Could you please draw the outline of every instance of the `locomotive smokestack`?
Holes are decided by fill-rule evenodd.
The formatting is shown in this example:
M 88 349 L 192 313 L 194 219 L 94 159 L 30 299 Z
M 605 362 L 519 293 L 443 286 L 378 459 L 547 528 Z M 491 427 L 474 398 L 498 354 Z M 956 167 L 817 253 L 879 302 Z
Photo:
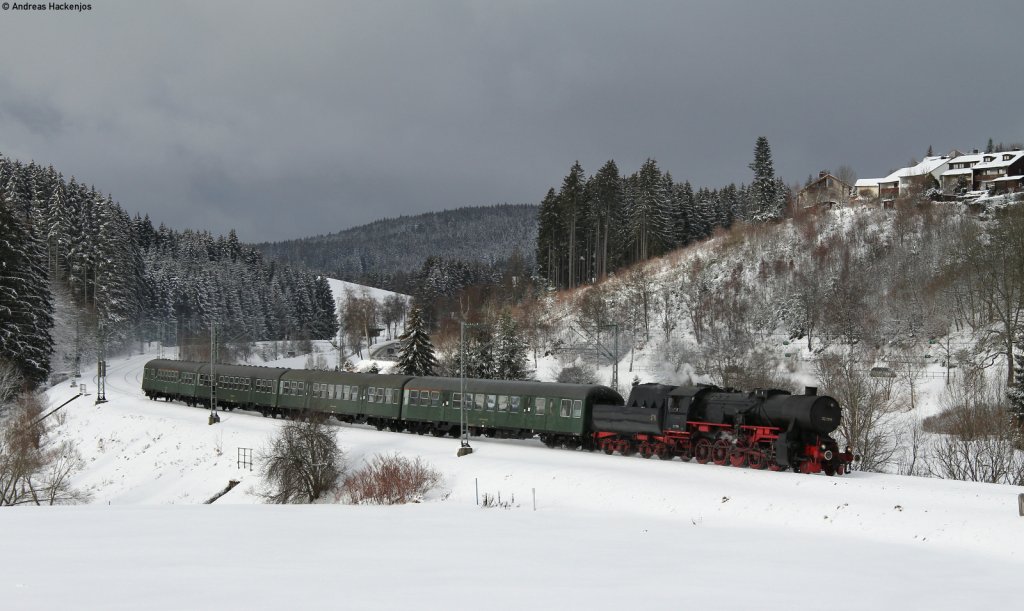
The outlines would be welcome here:
M 809 386 L 805 387 L 805 395 L 810 396 L 816 396 L 817 394 L 817 387 L 813 386 Z

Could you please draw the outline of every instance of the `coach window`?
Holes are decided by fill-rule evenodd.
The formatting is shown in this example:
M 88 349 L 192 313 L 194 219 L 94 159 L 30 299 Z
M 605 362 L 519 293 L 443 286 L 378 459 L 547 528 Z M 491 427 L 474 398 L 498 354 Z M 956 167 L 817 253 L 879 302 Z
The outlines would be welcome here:
M 521 398 L 517 396 L 508 397 L 509 410 L 513 413 L 518 413 L 520 410 L 520 404 Z
M 315 397 L 319 396 L 320 390 L 320 384 L 318 383 L 313 383 L 312 388 L 312 392 L 314 397 Z
M 367 388 L 367 401 L 371 403 L 374 402 L 376 388 L 372 386 Z
M 537 416 L 544 416 L 546 408 L 546 399 L 538 397 L 535 401 L 535 412 Z
M 497 395 L 493 394 L 488 394 L 490 395 L 486 395 L 486 409 L 489 411 L 494 411 L 496 407 L 497 403 Z
M 560 416 L 566 418 L 570 417 L 571 401 L 567 399 L 562 399 L 560 405 Z
M 503 412 L 508 410 L 508 397 L 505 395 L 499 395 L 498 398 L 498 411 Z
M 411 406 L 418 404 L 418 398 L 419 394 L 417 390 L 407 390 L 407 396 L 406 403 Z
M 462 400 L 461 393 L 457 392 L 452 392 L 452 407 L 455 409 L 461 409 Z
M 573 400 L 573 418 L 581 418 L 582 414 L 582 400 Z
M 430 396 L 431 400 L 431 406 L 436 407 L 440 405 L 440 391 L 432 391 Z
M 377 402 L 380 403 L 384 403 L 385 401 L 385 389 L 382 387 L 378 387 L 377 390 Z

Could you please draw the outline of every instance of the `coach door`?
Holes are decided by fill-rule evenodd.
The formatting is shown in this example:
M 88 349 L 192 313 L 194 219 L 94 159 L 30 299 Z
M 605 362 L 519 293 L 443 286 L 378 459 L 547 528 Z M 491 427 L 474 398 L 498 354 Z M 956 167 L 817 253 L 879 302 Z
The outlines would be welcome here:
M 526 410 L 523 417 L 524 427 L 538 431 L 543 431 L 547 430 L 547 418 L 551 408 L 552 400 L 544 397 L 523 397 L 525 404 L 524 410 Z

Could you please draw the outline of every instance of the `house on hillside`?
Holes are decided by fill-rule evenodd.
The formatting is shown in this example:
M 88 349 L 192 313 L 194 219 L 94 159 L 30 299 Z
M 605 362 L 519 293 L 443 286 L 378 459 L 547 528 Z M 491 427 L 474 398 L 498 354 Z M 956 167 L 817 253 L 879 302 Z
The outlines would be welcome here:
M 973 186 L 975 190 L 990 190 L 998 192 L 1006 192 L 1018 190 L 1021 184 L 1021 178 L 1024 174 L 1024 151 L 1016 150 L 996 153 L 987 153 L 982 156 L 982 161 L 973 166 Z
M 856 197 L 864 199 L 874 199 L 879 197 L 879 183 L 880 179 L 875 178 L 871 179 L 858 179 L 854 186 L 854 193 Z
M 876 179 L 866 179 L 865 183 L 877 180 L 877 197 L 881 198 L 883 201 L 918 194 L 940 186 L 940 177 L 948 170 L 952 157 L 948 155 L 925 157 L 921 162 L 909 167 L 900 168 L 884 178 Z
M 807 185 L 797 194 L 797 205 L 802 208 L 824 205 L 830 207 L 834 205 L 848 203 L 851 191 L 851 185 L 825 171 L 821 171 L 818 178 Z
M 940 176 L 940 186 L 944 193 L 952 194 L 973 189 L 973 167 L 983 160 L 983 155 L 975 153 L 958 156 L 951 160 L 948 169 Z

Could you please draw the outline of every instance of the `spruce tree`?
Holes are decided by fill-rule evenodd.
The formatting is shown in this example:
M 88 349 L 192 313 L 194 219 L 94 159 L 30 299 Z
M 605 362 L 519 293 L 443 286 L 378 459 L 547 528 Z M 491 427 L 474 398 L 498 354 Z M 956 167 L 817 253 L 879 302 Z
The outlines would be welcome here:
M 779 189 L 779 183 L 775 177 L 771 151 L 766 137 L 762 136 L 757 139 L 755 146 L 754 160 L 749 167 L 754 173 L 754 180 L 750 187 L 752 192 L 755 211 L 753 220 L 760 221 L 769 221 L 781 218 L 783 210 L 783 195 Z
M 523 380 L 528 378 L 527 371 L 527 344 L 520 336 L 516 323 L 512 317 L 506 313 L 499 319 L 498 335 L 495 348 L 495 378 L 506 380 Z
M 420 308 L 414 308 L 410 314 L 406 333 L 401 336 L 402 344 L 397 364 L 398 371 L 407 375 L 422 376 L 433 376 L 438 366 L 435 354 L 435 350 L 426 331 L 423 323 Z

